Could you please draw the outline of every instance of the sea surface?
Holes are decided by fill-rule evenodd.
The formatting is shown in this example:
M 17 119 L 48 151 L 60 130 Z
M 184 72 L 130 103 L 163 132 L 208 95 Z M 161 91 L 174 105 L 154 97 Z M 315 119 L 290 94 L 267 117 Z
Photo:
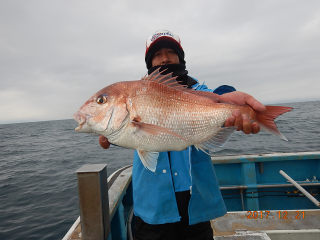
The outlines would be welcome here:
M 108 175 L 121 167 L 132 164 L 133 150 L 126 149 L 114 146 L 107 150 L 102 149 L 99 145 L 97 135 L 78 133 L 73 130 L 78 124 L 73 120 L 61 120 L 57 121 L 33 122 L 28 123 L 6 124 L 0 125 L 0 240 L 30 239 L 34 240 L 43 239 L 62 239 L 79 215 L 76 175 L 75 171 L 85 164 L 108 163 Z M 282 152 L 320 151 L 320 101 L 291 103 L 281 105 L 294 107 L 294 110 L 279 117 L 276 122 L 280 130 L 289 141 L 287 142 L 264 132 L 254 135 L 246 135 L 241 132 L 236 132 L 222 149 L 213 155 L 225 155 Z

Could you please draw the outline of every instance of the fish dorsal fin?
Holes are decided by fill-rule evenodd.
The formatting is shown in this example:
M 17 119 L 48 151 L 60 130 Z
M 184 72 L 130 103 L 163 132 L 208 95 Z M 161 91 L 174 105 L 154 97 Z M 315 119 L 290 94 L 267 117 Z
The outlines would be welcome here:
M 169 87 L 177 89 L 184 92 L 192 93 L 192 94 L 207 98 L 216 103 L 222 103 L 235 104 L 227 99 L 226 99 L 222 96 L 212 92 L 208 91 L 195 91 L 195 89 L 187 88 L 187 85 L 183 85 L 178 83 L 180 82 L 175 79 L 178 77 L 173 77 L 171 73 L 164 75 L 160 74 L 167 70 L 168 69 L 165 69 L 160 72 L 160 67 L 154 71 L 149 75 L 146 74 L 141 80 L 152 81 L 162 84 L 163 84 Z
M 196 144 L 195 147 L 205 152 L 207 152 L 203 150 L 217 151 L 219 147 L 223 147 L 226 142 L 228 141 L 232 134 L 236 131 L 237 127 L 233 126 L 231 127 L 225 127 L 221 128 L 219 132 L 212 138 L 200 144 Z
M 173 77 L 171 73 L 165 75 L 161 75 L 161 73 L 162 73 L 168 69 L 164 69 L 164 70 L 160 72 L 160 67 L 154 71 L 149 75 L 148 76 L 144 76 L 141 80 L 152 81 L 166 85 L 170 87 L 182 90 L 182 89 L 186 89 L 186 86 L 184 85 L 179 84 L 177 80 L 175 79 L 178 77 Z

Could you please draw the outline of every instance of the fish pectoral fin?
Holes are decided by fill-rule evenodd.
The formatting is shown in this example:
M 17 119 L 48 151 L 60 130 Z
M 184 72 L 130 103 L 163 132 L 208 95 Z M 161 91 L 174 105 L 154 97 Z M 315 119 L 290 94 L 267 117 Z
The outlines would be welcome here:
M 167 128 L 162 127 L 151 124 L 143 123 L 144 122 L 131 121 L 131 122 L 134 126 L 136 130 L 135 129 L 135 134 L 142 138 L 151 135 L 161 135 L 161 133 L 168 134 L 178 137 L 185 141 L 187 141 L 186 139 L 179 135 L 171 131 Z
M 159 152 L 151 152 L 143 150 L 137 150 L 139 156 L 141 161 L 145 168 L 151 170 L 149 171 L 155 172 L 157 164 L 157 161 L 159 156 Z
M 217 134 L 215 136 L 208 140 L 199 144 L 195 144 L 194 146 L 199 149 L 205 152 L 207 152 L 204 150 L 216 151 L 219 147 L 223 147 L 226 142 L 228 141 L 232 134 L 236 131 L 237 127 L 235 126 L 231 126 L 233 127 L 225 127 L 221 128 Z

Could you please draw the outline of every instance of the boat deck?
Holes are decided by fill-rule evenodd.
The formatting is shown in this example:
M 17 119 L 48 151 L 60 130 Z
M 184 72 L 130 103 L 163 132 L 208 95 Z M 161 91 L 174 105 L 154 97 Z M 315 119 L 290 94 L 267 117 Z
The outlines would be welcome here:
M 214 233 L 214 239 L 219 240 L 231 240 L 236 239 L 240 240 L 245 239 L 249 240 L 251 239 L 258 240 L 260 239 L 267 240 L 286 239 L 282 236 L 284 235 L 291 239 L 319 239 L 320 233 L 320 226 L 319 222 L 320 216 L 320 210 L 305 210 L 303 219 L 303 213 L 300 211 L 277 211 L 263 212 L 262 217 L 260 212 L 254 216 L 256 219 L 248 217 L 251 215 L 247 211 L 240 212 L 229 212 L 223 217 L 211 221 L 211 225 Z M 71 240 L 81 240 L 81 226 L 80 219 L 74 224 L 76 225 L 71 235 L 68 239 Z
M 293 240 L 320 240 L 320 211 L 313 202 L 300 192 L 279 173 L 280 169 L 288 173 L 291 177 L 305 188 L 318 202 L 320 197 L 320 152 L 304 152 L 302 153 L 283 153 L 235 156 L 223 156 L 212 158 L 216 171 L 221 191 L 229 211 L 225 216 L 211 221 L 215 240 L 244 239 L 284 240 L 288 239 Z M 79 217 L 62 240 L 76 240 L 85 239 L 84 235 L 89 233 L 101 235 L 103 237 L 91 237 L 86 239 L 106 239 L 111 240 L 122 239 L 130 239 L 129 234 L 132 230 L 131 225 L 131 211 L 133 206 L 131 177 L 132 173 L 132 166 L 128 166 L 118 170 L 109 177 L 107 181 L 100 181 L 106 173 L 106 166 L 97 171 L 91 171 L 94 167 L 90 165 L 82 170 L 77 171 L 79 191 L 84 191 L 84 201 L 93 196 L 92 192 L 96 190 L 94 200 L 100 203 L 81 207 L 80 211 L 83 220 L 93 217 L 94 221 L 81 222 Z M 86 188 L 80 185 L 89 183 L 93 184 Z M 110 208 L 103 208 L 105 201 Z M 98 218 L 92 213 L 99 214 Z M 80 202 L 80 205 L 89 201 Z M 100 227 L 98 232 L 96 226 Z M 84 224 L 82 229 L 81 224 Z
M 279 236 L 282 234 L 288 235 L 293 234 L 297 237 L 300 235 L 298 239 L 320 239 L 320 226 L 319 222 L 320 216 L 320 210 L 289 210 L 287 211 L 277 210 L 271 211 L 251 211 L 229 212 L 223 217 L 212 220 L 211 223 L 214 233 L 215 239 L 286 239 Z M 317 238 L 309 238 L 301 237 L 302 234 L 306 234 Z M 293 239 L 291 235 L 290 239 Z

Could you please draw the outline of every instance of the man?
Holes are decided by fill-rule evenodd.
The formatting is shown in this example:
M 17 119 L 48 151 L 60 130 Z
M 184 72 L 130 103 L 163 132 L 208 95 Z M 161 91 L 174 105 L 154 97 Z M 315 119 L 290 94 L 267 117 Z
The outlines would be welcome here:
M 182 151 L 160 152 L 158 159 L 157 167 L 154 173 L 145 168 L 135 151 L 132 176 L 134 207 L 134 213 L 136 217 L 135 228 L 135 239 L 198 239 L 213 239 L 213 232 L 210 226 L 210 220 L 225 215 L 226 209 L 219 188 L 210 156 L 192 146 Z M 248 94 L 238 92 L 232 87 L 224 85 L 213 90 L 209 89 L 204 85 L 200 85 L 197 80 L 189 76 L 185 66 L 184 53 L 179 37 L 168 30 L 159 30 L 147 40 L 145 60 L 149 74 L 160 67 L 165 70 L 164 74 L 172 72 L 179 83 L 196 90 L 214 92 L 222 95 L 227 99 L 240 105 L 247 104 L 259 111 L 264 111 L 265 107 Z M 226 120 L 225 126 L 236 126 L 246 134 L 259 132 L 261 127 L 256 123 L 251 123 L 246 115 L 241 115 L 239 110 L 235 110 L 232 116 Z M 110 145 L 105 137 L 100 136 L 99 143 L 105 149 Z

